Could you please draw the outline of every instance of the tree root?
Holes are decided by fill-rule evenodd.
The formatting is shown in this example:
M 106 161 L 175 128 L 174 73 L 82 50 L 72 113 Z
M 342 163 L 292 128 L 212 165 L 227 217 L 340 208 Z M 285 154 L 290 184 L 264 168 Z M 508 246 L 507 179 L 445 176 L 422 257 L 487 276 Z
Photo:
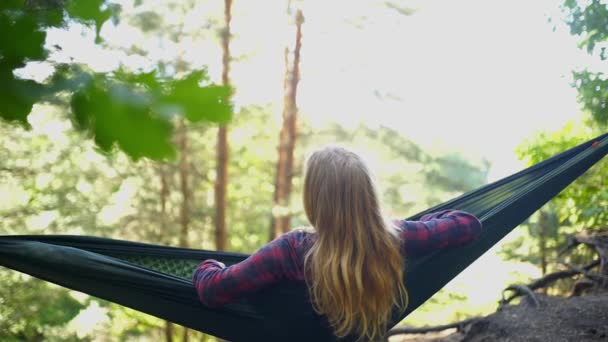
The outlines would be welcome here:
M 569 268 L 569 269 L 548 274 L 526 285 L 511 285 L 504 290 L 502 299 L 499 305 L 499 310 L 514 299 L 523 295 L 527 295 L 534 301 L 534 290 L 548 287 L 556 281 L 560 279 L 569 278 L 579 274 L 583 275 L 594 283 L 604 287 L 608 287 L 608 235 L 604 233 L 597 233 L 590 236 L 578 235 L 574 235 L 568 236 L 568 243 L 559 253 L 560 256 L 570 251 L 579 244 L 584 244 L 593 249 L 600 257 L 584 267 L 577 266 L 569 263 L 560 263 Z M 572 295 L 576 295 L 586 288 L 590 287 L 588 283 L 580 283 L 574 287 Z M 504 291 L 514 291 L 509 297 L 504 298 Z M 600 266 L 600 273 L 591 272 L 591 269 Z
M 600 233 L 596 233 L 589 236 L 583 235 L 574 235 L 572 238 L 574 244 L 584 244 L 593 249 L 599 255 L 600 261 L 600 271 L 599 271 L 602 276 L 608 276 L 608 233 L 604 232 Z
M 424 334 L 432 332 L 439 332 L 444 330 L 456 328 L 458 331 L 462 331 L 466 326 L 471 324 L 479 320 L 479 317 L 473 317 L 460 321 L 448 324 L 435 326 L 419 327 L 396 327 L 392 329 L 387 333 L 387 337 L 399 334 Z
M 520 295 L 524 294 L 528 296 L 528 297 L 532 302 L 535 307 L 540 307 L 540 303 L 538 299 L 533 290 L 529 286 L 525 285 L 518 284 L 514 284 L 507 287 L 504 291 L 503 289 L 502 298 L 500 302 L 499 301 L 499 306 L 497 310 L 499 311 L 513 299 L 516 296 L 514 295 L 511 296 L 509 301 L 507 300 L 505 299 L 504 294 L 507 291 L 513 291 L 517 294 Z
M 600 260 L 597 259 L 582 268 L 559 271 L 548 274 L 525 285 L 512 285 L 503 290 L 503 295 L 499 308 L 509 303 L 514 299 L 518 297 L 530 293 L 527 291 L 519 287 L 522 287 L 531 291 L 548 287 L 556 281 L 561 279 L 568 278 L 578 274 L 585 274 L 581 270 L 586 272 L 600 264 Z M 505 298 L 504 293 L 509 290 L 514 292 L 509 297 Z
M 598 273 L 592 272 L 590 271 L 572 264 L 571 263 L 563 262 L 562 264 L 567 267 L 578 273 L 582 274 L 586 277 L 604 287 L 608 285 L 608 276 Z

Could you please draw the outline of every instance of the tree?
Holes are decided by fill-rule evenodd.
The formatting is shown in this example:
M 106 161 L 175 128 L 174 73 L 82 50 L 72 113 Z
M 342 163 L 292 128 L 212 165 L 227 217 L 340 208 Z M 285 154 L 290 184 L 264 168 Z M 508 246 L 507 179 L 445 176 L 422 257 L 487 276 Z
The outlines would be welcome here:
M 582 176 L 558 195 L 551 202 L 556 205 L 560 223 L 587 229 L 598 229 L 608 226 L 608 214 L 604 209 L 608 203 L 608 192 L 606 187 L 608 180 L 605 176 L 608 171 L 608 166 L 605 161 L 600 161 Z M 556 154 L 583 142 L 599 132 L 590 128 L 585 124 L 571 122 L 558 132 L 546 132 L 532 138 L 525 142 L 518 148 L 517 152 L 522 159 L 526 160 L 528 164 L 535 164 Z
M 570 28 L 571 34 L 582 38 L 579 47 L 586 50 L 588 53 L 596 56 L 604 62 L 608 57 L 607 53 L 608 29 L 608 5 L 604 2 L 595 0 L 589 1 L 565 0 L 563 5 L 563 9 L 566 15 L 565 21 Z M 604 73 L 585 70 L 574 71 L 574 76 L 575 86 L 579 93 L 579 100 L 585 110 L 591 113 L 592 117 L 596 123 L 605 128 L 608 124 L 608 80 Z
M 182 196 L 182 200 L 180 214 L 180 223 L 179 246 L 183 248 L 189 247 L 189 235 L 191 216 L 192 196 L 190 182 L 190 177 L 188 135 L 188 131 L 183 121 L 182 121 L 178 129 L 177 137 L 179 149 L 179 160 L 178 165 L 180 185 L 180 191 Z M 187 342 L 189 338 L 189 330 L 185 326 L 183 330 L 182 341 Z M 169 326 L 170 322 L 166 324 Z
M 278 156 L 276 167 L 276 177 L 274 201 L 273 216 L 274 227 L 271 233 L 271 239 L 289 231 L 290 227 L 290 220 L 289 203 L 291 194 L 295 144 L 297 135 L 297 90 L 300 77 L 300 58 L 302 43 L 302 26 L 304 18 L 301 10 L 297 10 L 295 17 L 296 31 L 295 44 L 292 61 L 289 63 L 288 53 L 286 49 L 286 69 L 284 87 L 283 114 L 283 125 L 281 129 L 279 137 Z M 288 13 L 292 12 L 288 9 Z
M 226 197 L 228 177 L 228 161 L 229 157 L 228 134 L 228 130 L 226 125 L 221 125 L 218 129 L 217 142 L 217 161 L 215 191 L 215 205 L 216 209 L 215 218 L 215 246 L 217 250 L 225 250 L 227 246 L 226 213 Z M 222 53 L 223 51 L 222 62 L 222 84 L 225 86 L 230 86 L 230 62 L 231 58 L 230 51 L 230 40 L 231 32 L 230 28 L 232 0 L 224 0 L 224 15 L 225 27 L 221 33 Z
M 595 232 L 608 228 L 608 213 L 604 210 L 608 204 L 608 178 L 604 176 L 608 171 L 608 164 L 604 161 L 600 161 L 555 197 L 537 213 L 524 223 L 527 229 L 517 238 L 502 248 L 502 252 L 507 258 L 529 262 L 539 266 L 544 273 L 548 272 L 547 260 L 560 260 L 577 264 L 584 264 L 589 262 L 594 255 L 585 249 L 577 249 L 565 256 L 561 256 L 562 246 L 569 244 L 569 236 L 581 231 Z M 595 119 L 589 118 L 582 122 L 570 122 L 560 130 L 555 132 L 544 132 L 530 138 L 522 143 L 516 151 L 519 157 L 531 165 L 538 163 L 560 152 L 584 142 L 594 135 L 599 134 L 599 130 L 595 126 Z M 571 288 L 570 283 L 566 282 L 559 289 L 567 291 Z
M 170 191 L 168 183 L 167 176 L 164 165 L 160 164 L 158 170 L 159 168 L 160 193 L 159 191 L 160 199 L 160 225 L 159 229 L 158 238 L 159 242 L 164 243 L 167 239 L 167 202 Z M 168 321 L 165 324 L 165 338 L 166 342 L 172 342 L 173 338 L 173 324 Z

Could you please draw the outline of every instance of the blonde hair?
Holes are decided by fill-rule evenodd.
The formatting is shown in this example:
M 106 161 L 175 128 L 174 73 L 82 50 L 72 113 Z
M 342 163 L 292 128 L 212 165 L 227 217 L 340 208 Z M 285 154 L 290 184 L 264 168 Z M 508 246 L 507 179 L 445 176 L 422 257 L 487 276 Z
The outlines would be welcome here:
M 316 231 L 317 236 L 304 261 L 307 282 L 314 308 L 318 313 L 326 316 L 336 337 L 355 336 L 361 339 L 372 340 L 382 337 L 385 333 L 394 307 L 405 309 L 408 300 L 403 278 L 404 262 L 397 233 L 385 219 L 381 212 L 377 189 L 367 167 L 359 155 L 342 147 L 330 146 L 316 151 L 307 159 L 303 194 L 304 208 L 309 221 Z

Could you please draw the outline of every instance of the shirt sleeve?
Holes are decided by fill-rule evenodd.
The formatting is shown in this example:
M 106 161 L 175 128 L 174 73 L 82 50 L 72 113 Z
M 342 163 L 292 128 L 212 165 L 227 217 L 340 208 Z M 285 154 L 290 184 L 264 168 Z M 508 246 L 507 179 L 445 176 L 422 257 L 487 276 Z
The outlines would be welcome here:
M 298 272 L 295 251 L 290 242 L 288 234 L 284 234 L 263 247 L 258 251 L 240 263 L 227 267 L 221 262 L 211 259 L 203 261 L 193 273 L 193 282 L 200 300 L 204 305 L 212 307 L 220 306 L 233 301 L 240 297 L 254 292 L 265 286 L 287 279 L 295 279 Z
M 482 229 L 482 225 L 478 218 L 473 215 L 463 211 L 455 210 L 445 210 L 439 212 L 428 214 L 421 217 L 420 221 L 415 221 L 399 220 L 395 222 L 401 232 L 401 236 L 404 242 L 405 253 L 408 255 L 422 256 L 449 247 L 460 246 L 475 240 L 481 235 Z

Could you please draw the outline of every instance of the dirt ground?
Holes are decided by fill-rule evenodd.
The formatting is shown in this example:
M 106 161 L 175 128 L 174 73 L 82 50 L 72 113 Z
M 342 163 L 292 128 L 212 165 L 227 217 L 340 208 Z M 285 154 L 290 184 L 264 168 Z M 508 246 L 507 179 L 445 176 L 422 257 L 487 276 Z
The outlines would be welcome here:
M 608 341 L 608 292 L 603 291 L 579 297 L 566 298 L 537 295 L 540 304 L 538 308 L 530 301 L 523 298 L 520 304 L 506 306 L 502 310 L 483 318 L 468 326 L 461 332 L 435 334 L 394 336 L 389 341 L 394 342 L 488 342 L 492 341 L 513 342 L 522 342 L 549 341 L 553 342 L 586 341 Z

